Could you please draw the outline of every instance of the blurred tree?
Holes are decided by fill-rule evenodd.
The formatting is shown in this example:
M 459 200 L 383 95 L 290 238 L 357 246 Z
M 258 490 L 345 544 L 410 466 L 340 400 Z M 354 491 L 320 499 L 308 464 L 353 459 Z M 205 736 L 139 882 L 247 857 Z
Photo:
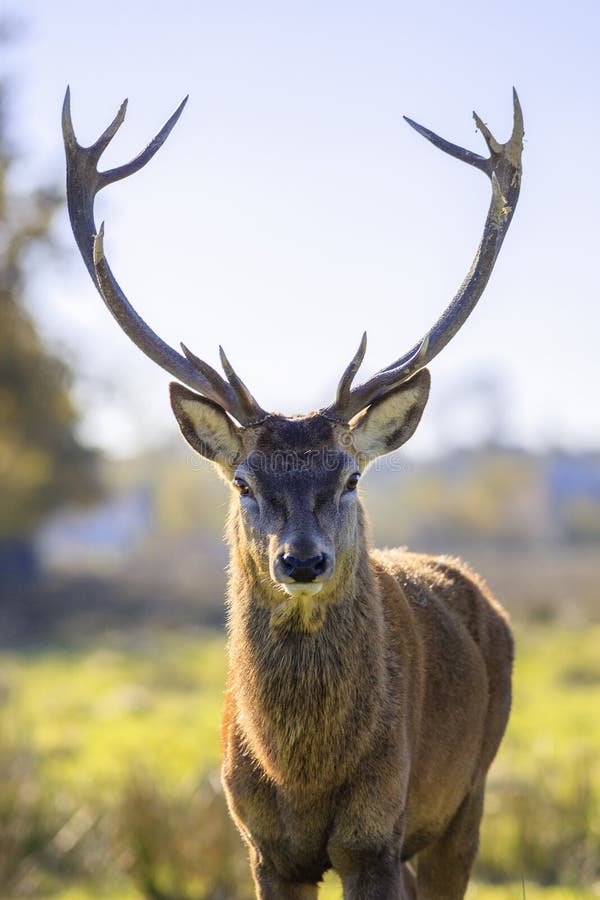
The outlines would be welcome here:
M 63 203 L 62 195 L 56 189 L 40 188 L 24 195 L 11 190 L 9 174 L 16 155 L 9 141 L 7 130 L 7 81 L 0 79 L 0 563 L 1 579 L 31 569 L 33 561 L 28 540 L 35 527 L 45 515 L 62 504 L 89 500 L 99 494 L 95 452 L 81 445 L 76 435 L 77 413 L 70 395 L 71 375 L 65 363 L 45 349 L 24 303 L 33 251 L 42 248 L 54 250 L 50 230 L 53 216 Z

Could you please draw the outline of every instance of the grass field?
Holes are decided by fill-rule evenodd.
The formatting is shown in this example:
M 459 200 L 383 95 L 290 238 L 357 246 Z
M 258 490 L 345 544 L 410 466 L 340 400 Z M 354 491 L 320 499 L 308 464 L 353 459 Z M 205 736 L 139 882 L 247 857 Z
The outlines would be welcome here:
M 229 824 L 217 783 L 219 715 L 226 664 L 223 635 L 209 632 L 135 631 L 109 634 L 81 649 L 56 648 L 27 653 L 5 653 L 0 657 L 1 747 L 0 828 L 0 898 L 31 896 L 75 900 L 155 896 L 197 898 L 251 896 L 243 852 Z M 523 899 L 529 900 L 600 897 L 600 625 L 566 629 L 553 624 L 519 628 L 514 705 L 510 728 L 491 775 L 476 883 L 470 888 L 470 900 Z M 341 897 L 339 885 L 330 878 L 321 892 L 326 900 Z

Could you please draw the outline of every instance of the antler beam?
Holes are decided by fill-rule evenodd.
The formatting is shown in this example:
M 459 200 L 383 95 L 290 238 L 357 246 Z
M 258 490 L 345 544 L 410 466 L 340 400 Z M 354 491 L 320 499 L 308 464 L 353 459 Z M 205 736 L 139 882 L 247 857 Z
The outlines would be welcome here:
M 125 119 L 127 100 L 123 103 L 114 119 L 93 145 L 84 148 L 77 142 L 73 127 L 70 108 L 70 92 L 67 88 L 63 106 L 62 125 L 67 164 L 67 197 L 69 214 L 74 235 L 85 264 L 106 305 L 128 337 L 152 360 L 183 383 L 220 405 L 243 425 L 253 424 L 265 418 L 267 414 L 259 405 L 236 374 L 221 349 L 221 357 L 227 381 L 214 369 L 182 346 L 183 356 L 167 344 L 148 326 L 131 305 L 113 275 L 104 254 L 104 226 L 97 230 L 94 219 L 94 202 L 96 194 L 103 188 L 138 171 L 149 162 L 165 141 L 179 118 L 187 100 L 187 96 L 155 137 L 141 153 L 127 164 L 105 171 L 98 171 L 98 161 Z
M 481 170 L 490 178 L 492 185 L 492 199 L 484 227 L 483 236 L 471 268 L 459 290 L 438 320 L 422 339 L 400 358 L 375 374 L 367 381 L 355 387 L 350 386 L 366 350 L 366 334 L 362 339 L 360 347 L 341 379 L 335 402 L 321 410 L 322 414 L 346 422 L 372 402 L 408 380 L 435 357 L 460 329 L 472 311 L 486 287 L 515 210 L 519 195 L 522 172 L 521 157 L 524 132 L 522 111 L 516 91 L 513 89 L 514 122 L 511 136 L 505 144 L 499 143 L 477 114 L 473 113 L 474 119 L 486 142 L 491 155 L 486 158 L 449 142 L 426 128 L 405 117 L 411 126 L 441 150 Z

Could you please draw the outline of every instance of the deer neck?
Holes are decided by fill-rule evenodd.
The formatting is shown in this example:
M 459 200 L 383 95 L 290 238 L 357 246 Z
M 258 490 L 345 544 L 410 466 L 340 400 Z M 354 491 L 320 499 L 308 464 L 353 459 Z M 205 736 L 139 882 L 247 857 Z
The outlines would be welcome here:
M 229 684 L 235 698 L 238 720 L 245 741 L 274 782 L 304 791 L 325 783 L 336 785 L 349 776 L 348 759 L 358 760 L 373 738 L 377 715 L 385 690 L 383 614 L 379 591 L 370 560 L 362 516 L 359 537 L 351 559 L 346 559 L 334 592 L 321 600 L 324 608 L 317 628 L 302 628 L 300 617 L 284 619 L 273 614 L 274 603 L 281 602 L 254 563 L 240 532 L 241 525 L 234 511 L 228 528 L 231 547 L 229 595 Z M 353 754 L 346 752 L 351 742 Z

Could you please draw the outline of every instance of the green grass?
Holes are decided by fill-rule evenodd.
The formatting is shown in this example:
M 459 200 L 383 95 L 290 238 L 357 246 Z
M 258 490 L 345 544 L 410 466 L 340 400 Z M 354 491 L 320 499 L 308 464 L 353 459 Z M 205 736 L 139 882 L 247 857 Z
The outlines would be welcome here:
M 142 633 L 131 641 L 114 636 L 103 645 L 77 652 L 54 650 L 21 656 L 5 654 L 0 663 L 0 684 L 6 697 L 4 705 L 4 726 L 14 738 L 27 738 L 39 755 L 43 778 L 55 785 L 67 783 L 74 792 L 83 794 L 91 787 L 109 796 L 124 775 L 138 764 L 172 785 L 219 764 L 218 727 L 225 676 L 224 637 L 201 632 L 184 635 Z
M 540 627 L 526 631 L 519 635 L 515 673 L 515 697 L 508 740 L 503 750 L 504 759 L 518 761 L 520 766 L 529 764 L 537 765 L 537 757 L 547 755 L 559 760 L 592 750 L 595 756 L 600 745 L 600 652 L 600 626 L 596 625 L 567 630 Z
M 570 887 L 547 887 L 543 888 L 527 882 L 525 888 L 525 900 L 596 900 L 600 895 L 600 890 L 588 890 Z M 505 884 L 494 886 L 479 883 L 471 885 L 467 892 L 466 900 L 524 900 L 523 887 L 520 881 L 513 884 Z M 319 894 L 319 900 L 341 900 L 342 895 L 341 886 L 337 877 L 332 874 L 326 878 L 325 883 Z
M 599 890 L 562 887 L 551 887 L 543 888 L 527 883 L 525 896 L 521 883 L 513 885 L 490 886 L 478 884 L 471 887 L 467 894 L 467 900 L 596 900 L 600 895 Z M 129 890 L 125 887 L 116 895 L 84 886 L 76 886 L 61 891 L 53 896 L 51 900 L 143 900 L 143 895 L 136 890 Z M 341 887 L 335 878 L 331 877 L 327 879 L 319 894 L 320 900 L 341 900 Z
M 512 885 L 505 885 L 492 887 L 485 885 L 475 885 L 467 892 L 467 900 L 596 900 L 600 894 L 597 889 L 584 889 L 573 887 L 541 887 L 526 882 L 524 894 L 522 883 Z
M 112 634 L 76 652 L 60 648 L 33 653 L 0 655 L 0 693 L 3 747 L 25 747 L 31 756 L 30 778 L 40 796 L 40 810 L 52 820 L 64 807 L 71 817 L 78 809 L 97 810 L 98 834 L 90 844 L 114 841 L 115 834 L 105 835 L 105 826 L 133 775 L 148 779 L 156 786 L 172 827 L 188 834 L 192 820 L 202 822 L 203 806 L 190 813 L 182 812 L 202 774 L 216 769 L 219 760 L 218 729 L 226 666 L 223 635 L 197 631 L 181 633 L 140 631 L 128 635 Z M 570 900 L 600 897 L 600 625 L 576 629 L 542 625 L 519 630 L 513 714 L 507 736 L 490 778 L 478 871 L 479 881 L 471 886 L 468 900 L 522 900 L 521 875 L 526 875 L 526 900 Z M 145 896 L 123 876 L 110 886 L 103 885 L 92 846 L 79 862 L 73 849 L 65 862 L 56 856 L 50 876 L 41 878 L 38 896 L 66 900 L 131 900 Z M 325 900 L 341 897 L 339 883 L 331 876 L 320 893 Z M 133 871 L 131 859 L 121 861 L 124 870 Z M 176 877 L 161 870 L 156 878 Z M 503 884 L 483 884 L 482 877 Z M 131 841 L 133 824 L 126 822 Z

